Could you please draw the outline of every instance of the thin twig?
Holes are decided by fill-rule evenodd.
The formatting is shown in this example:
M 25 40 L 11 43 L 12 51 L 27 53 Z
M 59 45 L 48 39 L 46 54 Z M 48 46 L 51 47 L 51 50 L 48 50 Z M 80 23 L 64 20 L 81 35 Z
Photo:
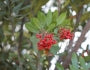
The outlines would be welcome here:
M 23 38 L 23 27 L 25 20 L 25 18 L 22 19 L 22 24 L 21 25 L 19 38 L 18 47 L 18 54 L 19 66 L 20 70 L 23 70 L 22 63 L 20 57 L 21 59 L 21 50 Z

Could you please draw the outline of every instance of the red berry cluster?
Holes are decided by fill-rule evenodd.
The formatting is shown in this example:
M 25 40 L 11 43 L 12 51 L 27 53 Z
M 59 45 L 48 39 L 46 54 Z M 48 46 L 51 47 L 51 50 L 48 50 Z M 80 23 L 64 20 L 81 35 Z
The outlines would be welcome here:
M 59 32 L 59 36 L 60 40 L 67 39 L 72 39 L 73 35 L 73 33 L 71 33 L 70 29 L 62 28 L 60 28 L 58 32 Z
M 54 44 L 56 44 L 56 40 L 53 39 L 53 34 L 50 34 L 47 33 L 43 34 L 36 34 L 36 36 L 39 40 L 38 44 L 37 42 L 38 48 L 38 50 L 50 50 L 51 46 Z

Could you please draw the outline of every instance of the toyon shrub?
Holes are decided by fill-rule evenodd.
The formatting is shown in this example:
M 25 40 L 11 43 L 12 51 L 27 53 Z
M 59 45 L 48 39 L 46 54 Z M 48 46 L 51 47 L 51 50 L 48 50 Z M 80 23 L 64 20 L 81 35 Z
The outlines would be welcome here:
M 54 39 L 54 35 L 51 33 L 38 33 L 37 35 L 36 33 L 36 38 L 40 40 L 37 42 L 38 51 L 39 50 L 46 50 L 44 51 L 49 50 L 51 50 L 49 49 L 53 46 L 52 45 L 56 44 L 57 41 Z M 66 28 L 60 28 L 58 31 L 60 40 L 67 39 L 72 39 L 73 35 L 73 33 L 71 33 L 71 30 Z
M 36 34 L 36 36 L 39 40 L 38 44 L 37 42 L 38 50 L 51 50 L 49 49 L 53 46 L 52 45 L 56 44 L 56 40 L 54 40 L 53 35 L 54 34 L 47 33 L 43 34 Z
M 71 33 L 71 30 L 66 28 L 60 28 L 58 31 L 60 40 L 67 39 L 72 39 L 73 35 L 73 33 Z

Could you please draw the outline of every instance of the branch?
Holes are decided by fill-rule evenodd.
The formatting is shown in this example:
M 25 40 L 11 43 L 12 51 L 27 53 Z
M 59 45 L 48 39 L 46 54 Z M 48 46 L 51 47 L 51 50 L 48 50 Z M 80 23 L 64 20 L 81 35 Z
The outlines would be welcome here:
M 25 21 L 25 17 L 24 19 L 23 17 L 21 26 L 20 30 L 20 34 L 18 40 L 19 38 L 18 47 L 18 54 L 19 66 L 20 70 L 23 70 L 22 63 L 20 57 L 21 59 L 21 50 L 23 37 L 23 26 Z
M 88 31 L 89 29 L 90 31 L 90 19 L 86 24 L 86 25 L 83 30 L 81 35 L 76 43 L 75 47 L 71 50 L 75 52 L 76 52 L 80 46 L 81 44 L 85 39 L 85 35 Z
M 85 35 L 90 28 L 90 19 L 87 24 L 86 22 L 86 24 L 82 32 L 81 31 L 81 35 L 76 43 L 77 44 L 73 47 L 75 48 L 72 48 L 72 51 L 68 53 L 68 55 L 63 63 L 64 68 L 67 68 L 69 65 L 71 61 L 71 57 L 73 52 L 77 52 L 77 51 L 81 45 L 81 44 L 85 39 Z
M 69 56 L 73 55 L 68 51 L 73 48 L 72 47 L 74 36 L 71 41 L 70 39 L 69 45 L 67 46 L 66 50 L 68 53 L 68 55 L 66 56 L 63 56 L 59 57 L 58 63 L 59 62 L 64 62 L 65 65 L 66 62 L 70 62 L 71 61 L 66 61 L 72 58 Z M 76 17 L 76 24 L 74 28 L 74 34 L 79 24 L 81 15 L 82 15 L 82 7 L 81 9 L 77 14 L 75 17 Z M 66 59 L 64 58 L 66 57 Z M 65 66 L 67 66 L 66 64 Z M 56 68 L 55 70 L 57 70 Z M 68 59 L 68 57 L 69 57 L 69 58 Z

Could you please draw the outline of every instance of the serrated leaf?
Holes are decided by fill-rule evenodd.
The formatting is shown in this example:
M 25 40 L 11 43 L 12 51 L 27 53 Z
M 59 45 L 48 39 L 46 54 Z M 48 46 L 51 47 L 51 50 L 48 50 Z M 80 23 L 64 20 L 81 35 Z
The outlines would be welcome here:
M 70 19 L 65 19 L 64 23 L 60 25 L 65 26 L 70 26 L 71 24 L 70 23 Z
M 56 55 L 60 48 L 59 49 L 58 45 L 53 45 L 50 50 L 51 53 L 55 55 Z
M 37 29 L 41 29 L 39 22 L 40 21 L 36 18 L 32 18 L 31 21 L 32 25 Z
M 56 12 L 53 12 L 52 19 L 54 20 L 52 20 L 55 24 L 56 22 L 56 20 L 58 16 L 58 11 L 54 11 Z
M 40 25 L 43 27 L 41 28 L 45 27 L 46 21 L 46 17 L 44 13 L 40 12 L 38 12 L 38 17 L 37 15 L 39 22 L 40 20 Z
M 72 59 L 71 59 L 73 67 L 74 67 L 74 69 L 78 70 L 78 61 L 77 56 L 74 52 L 72 55 Z
M 47 30 L 48 32 L 54 29 L 56 25 L 57 24 L 53 23 L 49 25 Z
M 63 13 L 58 17 L 56 21 L 57 21 L 57 26 L 63 23 L 66 17 L 66 12 Z
M 52 22 L 52 12 L 50 10 L 47 14 L 46 20 L 47 26 Z
M 33 24 L 29 22 L 25 24 L 25 26 L 30 32 L 37 33 L 39 31 L 32 25 Z
M 57 63 L 56 66 L 58 70 L 64 70 L 63 66 L 61 64 Z

